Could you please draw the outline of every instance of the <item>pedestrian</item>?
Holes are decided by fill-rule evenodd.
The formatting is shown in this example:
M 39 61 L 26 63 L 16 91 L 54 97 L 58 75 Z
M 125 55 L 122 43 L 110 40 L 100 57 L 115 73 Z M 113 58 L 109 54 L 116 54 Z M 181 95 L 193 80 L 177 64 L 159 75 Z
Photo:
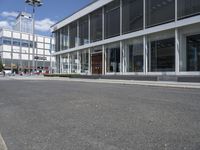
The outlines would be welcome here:
M 3 69 L 3 75 L 5 78 L 5 71 Z

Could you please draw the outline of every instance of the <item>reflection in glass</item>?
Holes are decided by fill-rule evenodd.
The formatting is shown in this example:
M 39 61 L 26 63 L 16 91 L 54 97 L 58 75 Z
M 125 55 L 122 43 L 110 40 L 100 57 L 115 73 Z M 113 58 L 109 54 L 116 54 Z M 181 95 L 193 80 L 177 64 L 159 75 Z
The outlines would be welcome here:
M 84 45 L 89 43 L 88 34 L 88 26 L 89 28 L 88 20 L 88 16 L 86 16 L 82 18 L 79 20 L 79 36 L 80 42 L 79 40 L 80 44 L 80 45 Z
M 187 39 L 187 53 L 186 51 L 187 55 L 187 71 L 200 71 L 200 34 L 196 35 L 188 36 Z
M 109 73 L 116 72 L 120 72 L 120 48 L 117 44 L 116 46 L 108 47 L 106 50 L 106 54 L 107 60 L 106 58 L 107 63 L 106 61 L 107 67 L 107 72 L 111 72 Z
M 172 21 L 176 20 L 175 19 L 175 0 L 146 0 L 146 26 L 148 27 L 156 25 L 161 24 Z
M 77 43 L 77 38 L 78 40 L 77 35 L 77 22 L 74 22 L 70 24 L 69 27 L 69 36 L 70 40 L 69 38 L 70 42 L 69 41 L 70 44 L 70 48 L 74 48 L 75 47 Z
M 139 30 L 142 29 L 143 29 L 143 0 L 124 0 L 122 1 L 123 17 L 123 33 L 126 33 Z
M 89 67 L 89 55 L 88 50 L 84 50 L 86 51 L 83 51 L 80 53 L 81 57 L 80 56 L 81 60 L 81 73 L 88 73 Z
M 61 50 L 64 50 L 68 49 L 68 26 L 66 26 L 60 29 L 60 42 Z
M 175 38 L 169 38 L 167 39 L 152 41 L 148 44 L 150 45 L 149 48 L 150 51 L 149 56 L 149 63 L 150 67 L 149 68 L 151 72 L 168 71 L 175 71 Z
M 200 0 L 178 0 L 178 19 L 184 18 L 192 15 L 196 15 L 200 13 Z
M 91 14 L 90 15 L 90 38 L 91 42 L 95 42 L 101 40 L 102 40 L 102 9 L 98 9 L 100 10 L 97 10 Z
M 71 53 L 71 63 L 70 61 L 71 65 L 71 73 L 77 73 L 78 60 L 77 59 L 77 52 L 73 52 L 75 53 Z
M 105 6 L 105 38 L 108 38 L 119 35 L 120 33 L 120 1 L 118 0 L 116 0 L 112 2 Z
M 138 41 L 134 43 L 131 43 L 127 44 L 126 54 L 127 64 L 127 72 L 142 72 L 143 70 L 143 45 L 142 40 L 140 41 Z

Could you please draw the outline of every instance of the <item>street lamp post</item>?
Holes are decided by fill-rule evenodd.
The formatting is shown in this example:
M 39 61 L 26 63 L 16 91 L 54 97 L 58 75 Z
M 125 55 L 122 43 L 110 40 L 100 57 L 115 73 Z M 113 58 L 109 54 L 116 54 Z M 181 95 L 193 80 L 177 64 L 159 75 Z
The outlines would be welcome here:
M 32 28 L 33 42 L 33 53 L 32 68 L 32 72 L 34 72 L 35 64 L 35 8 L 38 7 L 42 6 L 43 2 L 42 4 L 42 0 L 25 0 L 25 1 L 27 4 L 32 6 L 33 8 L 32 13 L 32 17 L 33 21 L 32 24 Z

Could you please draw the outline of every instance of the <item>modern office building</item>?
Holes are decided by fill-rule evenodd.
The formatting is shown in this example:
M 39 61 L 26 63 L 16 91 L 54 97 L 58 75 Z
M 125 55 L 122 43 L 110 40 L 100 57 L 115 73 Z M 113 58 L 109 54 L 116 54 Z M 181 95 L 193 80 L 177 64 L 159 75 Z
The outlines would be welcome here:
M 55 70 L 55 57 L 51 56 L 52 45 L 54 45 L 54 42 L 51 37 L 49 37 L 38 35 L 35 36 L 35 46 L 36 44 L 35 52 L 33 52 L 33 36 L 31 33 L 21 32 L 13 30 L 5 29 L 0 29 L 0 57 L 2 60 L 5 69 L 11 70 L 16 73 L 21 72 L 26 72 L 24 73 L 32 72 L 32 68 L 33 69 L 36 71 L 45 72 L 51 72 L 54 68 Z M 34 60 L 34 69 L 33 66 L 33 58 Z
M 200 76 L 200 0 L 99 0 L 90 4 L 52 26 L 53 33 L 56 43 L 54 56 L 56 56 L 57 66 L 57 72 L 62 73 L 94 74 L 113 75 L 163 75 L 176 76 L 185 75 Z
M 20 12 L 16 19 L 16 22 L 13 28 L 13 29 L 17 31 L 29 33 L 33 33 L 33 22 L 32 15 L 26 12 Z

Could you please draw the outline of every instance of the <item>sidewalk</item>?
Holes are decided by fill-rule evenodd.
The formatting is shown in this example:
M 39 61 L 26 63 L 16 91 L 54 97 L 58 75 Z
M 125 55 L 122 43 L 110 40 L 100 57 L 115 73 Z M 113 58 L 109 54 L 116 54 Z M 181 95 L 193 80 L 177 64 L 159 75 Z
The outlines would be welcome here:
M 147 81 L 129 80 L 120 80 L 102 79 L 88 79 L 68 78 L 56 77 L 52 77 L 34 76 L 17 76 L 13 77 L 10 77 L 10 79 L 19 80 L 33 80 L 42 81 L 40 80 L 47 81 L 51 80 L 56 81 L 67 81 L 80 82 L 97 83 L 105 83 L 118 84 L 131 85 L 135 85 L 152 86 L 166 87 L 181 88 L 191 88 L 200 89 L 200 83 L 177 82 L 161 81 Z

